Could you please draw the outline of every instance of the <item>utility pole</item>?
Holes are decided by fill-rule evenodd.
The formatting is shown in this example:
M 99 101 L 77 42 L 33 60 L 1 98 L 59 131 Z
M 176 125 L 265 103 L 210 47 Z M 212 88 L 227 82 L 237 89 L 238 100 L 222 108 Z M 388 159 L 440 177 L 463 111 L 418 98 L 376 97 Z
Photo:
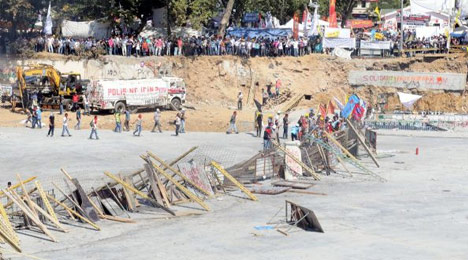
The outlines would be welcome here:
M 404 37 L 403 28 L 403 23 L 404 21 L 403 14 L 404 0 L 401 0 L 401 4 L 400 17 L 400 56 L 403 56 L 403 35 Z

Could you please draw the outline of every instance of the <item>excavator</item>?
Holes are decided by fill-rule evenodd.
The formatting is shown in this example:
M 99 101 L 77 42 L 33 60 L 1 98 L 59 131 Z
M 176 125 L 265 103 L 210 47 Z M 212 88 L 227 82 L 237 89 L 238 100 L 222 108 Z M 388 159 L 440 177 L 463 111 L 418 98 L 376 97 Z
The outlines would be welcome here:
M 87 84 L 90 80 L 82 80 L 80 73 L 62 73 L 52 66 L 45 64 L 34 64 L 36 65 L 18 66 L 16 70 L 18 89 L 18 95 L 24 108 L 30 107 L 30 96 L 34 94 L 41 96 L 41 103 L 43 106 L 56 107 L 60 105 L 60 99 L 62 99 L 62 103 L 65 109 L 69 111 L 72 107 L 72 97 L 75 93 L 80 96 L 85 92 Z

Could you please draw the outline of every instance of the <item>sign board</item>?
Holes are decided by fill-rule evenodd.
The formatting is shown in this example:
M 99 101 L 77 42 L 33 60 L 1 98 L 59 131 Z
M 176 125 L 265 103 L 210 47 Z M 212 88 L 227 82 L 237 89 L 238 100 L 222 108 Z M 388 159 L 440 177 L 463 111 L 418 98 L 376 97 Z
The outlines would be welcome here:
M 259 22 L 259 13 L 255 12 L 251 13 L 245 13 L 243 18 L 243 22 L 246 23 L 254 23 Z
M 392 45 L 392 42 L 390 41 L 361 41 L 360 46 L 361 49 L 381 50 L 390 50 Z
M 466 74 L 448 73 L 438 73 L 416 72 L 386 71 L 350 71 L 348 80 L 350 85 L 362 85 L 384 87 L 403 88 L 407 89 L 430 90 L 440 90 L 463 91 L 466 85 Z
M 194 183 L 199 187 L 206 191 L 210 194 L 212 195 L 214 194 L 211 186 L 210 181 L 208 178 L 203 165 L 200 165 L 193 161 L 194 162 L 188 163 L 181 163 L 177 165 L 181 173 L 183 174 Z M 198 193 L 200 192 L 196 191 L 194 192 Z
M 290 157 L 286 155 L 285 158 L 285 180 L 296 180 L 299 176 L 303 176 L 303 173 L 302 166 L 295 161 L 295 160 Z M 297 142 L 286 142 L 286 150 L 292 154 L 295 157 L 300 160 L 301 160 L 301 151 L 299 147 L 299 143 Z
M 351 32 L 351 30 L 349 29 L 336 28 L 326 27 L 325 30 L 325 37 L 328 38 L 350 38 Z
M 374 26 L 374 22 L 371 20 L 366 20 L 355 19 L 351 20 L 347 20 L 346 25 L 346 27 L 353 28 L 369 28 Z
M 323 38 L 323 48 L 349 48 L 354 49 L 356 46 L 356 39 L 354 38 Z

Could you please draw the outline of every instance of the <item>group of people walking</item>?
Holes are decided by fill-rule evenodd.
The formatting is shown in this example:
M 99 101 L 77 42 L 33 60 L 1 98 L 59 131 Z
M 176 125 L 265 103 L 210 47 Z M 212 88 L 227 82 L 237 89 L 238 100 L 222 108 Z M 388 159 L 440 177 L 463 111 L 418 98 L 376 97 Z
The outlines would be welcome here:
M 119 133 L 123 131 L 130 131 L 131 112 L 127 109 L 121 112 L 117 111 L 114 113 L 115 123 L 114 132 Z M 27 125 L 31 122 L 31 128 L 42 128 L 42 111 L 39 106 L 35 106 L 28 112 L 28 116 L 24 124 Z M 186 133 L 185 127 L 186 117 L 186 110 L 181 110 L 176 116 L 173 123 L 175 127 L 175 136 L 179 136 L 180 133 Z M 65 112 L 62 121 L 62 128 L 61 137 L 71 137 L 69 126 L 72 120 L 69 112 Z M 99 140 L 98 131 L 99 120 L 97 115 L 94 115 L 89 123 L 90 129 L 90 134 L 89 139 L 94 139 Z M 153 118 L 154 124 L 151 132 L 153 133 L 157 132 L 162 133 L 161 112 L 159 108 L 154 112 Z M 48 129 L 47 137 L 54 137 L 57 121 L 55 112 L 50 112 L 48 119 L 49 131 Z M 140 137 L 143 129 L 143 115 L 139 113 L 133 124 L 135 128 L 133 132 L 134 136 Z M 81 108 L 77 106 L 75 113 L 76 124 L 73 126 L 74 130 L 81 130 L 81 123 L 84 115 L 88 113 L 83 114 Z M 124 117 L 123 126 L 122 123 L 122 113 Z

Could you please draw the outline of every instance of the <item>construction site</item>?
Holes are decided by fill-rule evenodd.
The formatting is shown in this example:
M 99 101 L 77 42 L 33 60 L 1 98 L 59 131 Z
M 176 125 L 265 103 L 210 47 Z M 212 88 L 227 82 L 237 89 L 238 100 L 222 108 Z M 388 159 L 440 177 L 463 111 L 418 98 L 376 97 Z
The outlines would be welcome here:
M 63 73 L 71 73 L 89 81 L 175 78 L 183 80 L 185 97 L 179 108 L 170 102 L 161 111 L 162 133 L 152 133 L 154 108 L 133 109 L 128 97 L 124 108 L 132 110 L 132 116 L 142 115 L 142 137 L 113 132 L 118 100 L 109 111 L 94 110 L 91 116 L 84 116 L 81 130 L 71 130 L 73 137 L 46 137 L 47 116 L 59 109 L 59 102 L 43 105 L 42 129 L 25 128 L 28 110 L 5 99 L 0 109 L 0 161 L 3 172 L 0 176 L 0 250 L 2 259 L 240 259 L 312 259 L 465 259 L 468 251 L 468 210 L 463 205 L 467 195 L 464 160 L 468 151 L 468 105 L 466 81 L 468 66 L 464 54 L 386 59 L 359 59 L 347 60 L 320 54 L 301 57 L 261 58 L 244 59 L 236 57 L 164 57 L 130 58 L 107 56 L 94 60 L 81 60 L 50 54 L 41 54 L 34 59 L 7 59 L 0 61 L 2 84 L 18 82 L 18 67 L 46 64 Z M 307 118 L 314 123 L 302 123 L 298 140 L 290 142 L 290 132 L 278 124 L 268 145 L 256 133 L 258 114 L 263 115 L 265 130 L 288 114 L 291 129 Z M 174 118 L 183 109 L 186 114 L 186 133 L 174 137 Z M 99 116 L 99 141 L 88 140 L 92 117 Z M 265 90 L 279 81 L 281 85 L 280 93 L 262 102 Z M 234 110 L 239 134 L 226 134 Z M 327 119 L 335 116 L 342 127 L 327 129 Z M 362 113 L 352 102 L 354 96 L 365 109 Z M 242 111 L 238 106 L 238 92 L 244 94 Z M 55 121 L 62 122 L 63 115 L 57 114 Z M 373 84 L 362 82 L 374 76 Z M 25 83 L 31 83 L 25 69 Z

